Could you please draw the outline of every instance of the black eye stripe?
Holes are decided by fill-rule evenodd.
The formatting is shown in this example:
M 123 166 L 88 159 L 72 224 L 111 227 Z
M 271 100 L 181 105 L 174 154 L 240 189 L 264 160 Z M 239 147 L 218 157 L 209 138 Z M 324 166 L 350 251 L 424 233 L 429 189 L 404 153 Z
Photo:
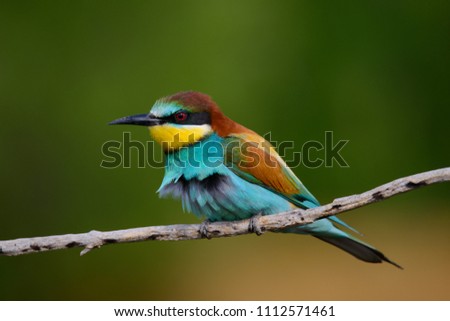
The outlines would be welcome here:
M 207 124 L 211 124 L 211 120 L 210 115 L 208 112 L 198 112 L 200 113 L 196 113 L 188 114 L 188 118 L 187 119 L 184 123 L 188 124 L 197 125 Z
M 182 122 L 182 123 L 176 121 L 175 114 L 162 118 L 160 119 L 164 122 L 181 124 L 186 125 L 196 125 L 211 124 L 211 121 L 210 114 L 207 112 L 189 113 L 188 111 L 187 115 L 187 119 Z

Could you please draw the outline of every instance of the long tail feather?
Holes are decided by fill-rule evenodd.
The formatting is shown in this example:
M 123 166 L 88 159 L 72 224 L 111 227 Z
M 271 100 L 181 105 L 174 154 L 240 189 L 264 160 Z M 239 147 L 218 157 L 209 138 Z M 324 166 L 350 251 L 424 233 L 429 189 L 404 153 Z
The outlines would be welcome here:
M 384 261 L 389 263 L 401 269 L 403 269 L 401 266 L 387 258 L 384 254 L 377 250 L 365 244 L 359 242 L 351 238 L 345 237 L 337 237 L 321 236 L 313 235 L 319 239 L 335 246 L 347 252 L 357 258 L 363 261 L 371 263 L 380 263 Z

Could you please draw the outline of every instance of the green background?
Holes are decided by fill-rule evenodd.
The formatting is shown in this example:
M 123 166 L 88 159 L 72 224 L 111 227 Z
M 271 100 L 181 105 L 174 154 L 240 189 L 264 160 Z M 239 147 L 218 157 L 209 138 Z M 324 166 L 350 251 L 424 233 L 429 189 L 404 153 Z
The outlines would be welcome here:
M 193 215 L 182 213 L 180 202 L 159 199 L 156 193 L 164 173 L 162 169 L 144 168 L 101 169 L 103 142 L 121 139 L 123 131 L 130 131 L 134 140 L 145 142 L 150 138 L 144 128 L 106 126 L 109 121 L 122 116 L 147 112 L 157 98 L 183 90 L 199 90 L 212 96 L 228 116 L 262 134 L 271 131 L 275 141 L 294 141 L 298 149 L 308 140 L 323 141 L 325 131 L 333 131 L 335 139 L 350 140 L 341 153 L 350 167 L 294 168 L 295 172 L 323 204 L 337 197 L 358 193 L 399 177 L 450 165 L 450 40 L 449 1 L 114 1 L 0 1 L 0 182 L 0 239 L 119 229 L 152 225 L 200 222 Z M 340 216 L 366 235 L 364 239 L 406 268 L 402 271 L 387 264 L 366 264 L 311 237 L 277 234 L 253 235 L 208 241 L 152 242 L 108 246 L 80 258 L 76 249 L 13 257 L 0 257 L 0 300 L 235 300 L 336 300 L 353 299 L 450 300 L 450 217 L 450 183 L 430 186 Z

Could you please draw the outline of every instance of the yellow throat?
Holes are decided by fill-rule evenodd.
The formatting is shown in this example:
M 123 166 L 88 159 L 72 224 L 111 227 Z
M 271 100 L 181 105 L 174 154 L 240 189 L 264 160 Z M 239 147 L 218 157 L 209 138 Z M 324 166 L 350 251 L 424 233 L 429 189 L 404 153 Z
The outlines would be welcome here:
M 201 125 L 185 125 L 181 126 L 165 123 L 167 124 L 153 126 L 149 127 L 149 131 L 154 140 L 163 146 L 164 151 L 170 151 L 177 150 L 182 147 L 190 145 L 199 141 L 207 135 L 212 132 L 211 126 L 207 124 Z

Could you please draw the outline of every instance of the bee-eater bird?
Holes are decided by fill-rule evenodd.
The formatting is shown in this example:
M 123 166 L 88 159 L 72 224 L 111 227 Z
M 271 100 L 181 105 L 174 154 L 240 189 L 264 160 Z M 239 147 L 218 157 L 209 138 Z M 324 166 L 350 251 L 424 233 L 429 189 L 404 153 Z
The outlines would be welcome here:
M 198 92 L 189 91 L 178 93 L 158 100 L 147 114 L 141 114 L 117 119 L 109 124 L 127 124 L 147 126 L 153 139 L 162 145 L 165 153 L 165 175 L 158 191 L 161 197 L 181 198 L 184 210 L 191 212 L 200 217 L 206 216 L 208 222 L 249 219 L 258 215 L 269 215 L 291 210 L 296 208 L 307 209 L 319 206 L 319 202 L 307 189 L 266 140 L 251 130 L 237 123 L 225 116 L 214 101 L 208 96 Z M 366 262 L 375 263 L 387 262 L 400 267 L 376 249 L 341 230 L 335 224 L 354 230 L 345 223 L 333 215 L 306 225 L 287 228 L 279 232 L 308 234 L 335 246 Z

